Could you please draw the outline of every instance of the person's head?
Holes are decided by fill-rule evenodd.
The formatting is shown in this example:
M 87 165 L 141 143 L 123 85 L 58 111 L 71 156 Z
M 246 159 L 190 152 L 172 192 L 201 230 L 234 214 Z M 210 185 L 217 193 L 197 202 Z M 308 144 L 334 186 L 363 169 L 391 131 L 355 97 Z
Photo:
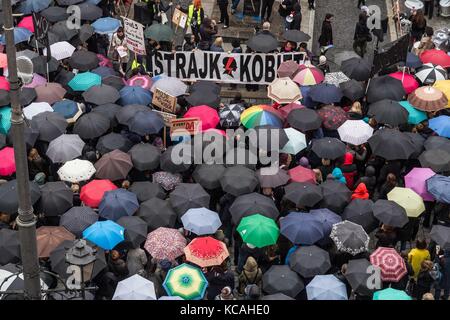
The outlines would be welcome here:
M 271 24 L 267 21 L 265 22 L 264 22 L 262 27 L 263 31 L 268 31 L 270 30 Z
M 389 173 L 386 178 L 386 182 L 390 185 L 395 186 L 397 183 L 397 179 L 395 175 L 396 174 L 390 173 Z
M 45 184 L 46 180 L 46 176 L 45 173 L 41 172 L 40 172 L 36 174 L 34 178 L 34 182 L 38 184 L 38 185 L 42 185 Z
M 420 238 L 416 240 L 416 248 L 419 249 L 426 249 L 427 247 L 427 243 L 425 239 L 421 238 Z
M 330 13 L 327 13 L 325 17 L 325 20 L 330 22 L 333 21 L 334 15 Z
M 376 173 L 376 171 L 374 167 L 370 165 L 366 167 L 365 171 L 365 175 L 368 177 L 374 177 Z
M 172 263 L 168 260 L 166 259 L 164 259 L 160 261 L 159 264 L 162 270 L 167 272 L 172 266 Z
M 260 298 L 261 294 L 261 290 L 258 285 L 254 284 L 249 284 L 251 285 L 247 285 L 244 290 L 245 295 L 251 300 L 257 300 Z
M 366 23 L 367 19 L 367 14 L 365 12 L 361 12 L 359 15 L 359 23 L 362 24 Z
M 425 33 L 427 37 L 432 37 L 434 33 L 434 29 L 432 27 L 428 26 L 425 29 Z
M 426 21 L 425 19 L 423 10 L 419 9 L 414 16 L 413 21 L 419 25 L 421 25 L 425 23 Z
M 428 292 L 428 293 L 423 294 L 422 299 L 423 300 L 435 300 L 434 296 L 433 295 L 433 294 Z
M 327 61 L 327 59 L 325 55 L 321 55 L 319 58 L 319 66 L 326 65 Z
M 122 186 L 122 188 L 127 190 L 130 186 L 130 181 L 128 180 L 124 180 L 122 183 L 121 188 Z
M 293 42 L 288 41 L 286 42 L 284 47 L 285 51 L 290 51 L 294 50 L 295 46 L 295 44 L 291 43 Z
M 203 25 L 209 27 L 212 25 L 212 20 L 210 18 L 206 18 L 206 16 L 203 21 Z
M 32 148 L 29 152 L 28 156 L 29 156 L 30 159 L 34 160 L 40 157 L 39 153 L 36 148 Z
M 221 37 L 217 37 L 214 41 L 214 45 L 218 47 L 222 47 L 223 43 L 223 38 Z
M 308 158 L 304 156 L 302 157 L 301 157 L 299 161 L 299 165 L 303 167 L 308 168 L 310 167 Z
M 258 265 L 255 259 L 251 256 L 249 256 L 246 261 L 243 268 L 245 272 L 254 272 L 258 269 Z
M 346 274 L 348 266 L 349 265 L 345 263 L 345 265 L 344 263 L 341 268 L 341 272 L 344 276 Z
M 114 260 L 116 260 L 120 258 L 120 255 L 118 251 L 116 250 L 112 250 L 111 253 L 111 258 Z
M 323 166 L 327 166 L 331 165 L 331 161 L 328 159 L 326 159 L 322 158 L 321 161 Z
M 71 185 L 71 191 L 74 193 L 79 193 L 80 189 L 80 186 L 78 184 L 74 183 Z
M 363 111 L 362 113 L 362 107 L 360 102 L 359 101 L 355 101 L 352 105 L 350 111 L 362 115 Z
M 222 300 L 233 300 L 234 296 L 233 298 L 232 290 L 229 286 L 225 286 L 221 291 L 220 295 Z
M 233 48 L 239 48 L 240 46 L 240 40 L 236 38 L 234 38 L 231 43 Z
M 199 9 L 203 6 L 202 5 L 201 0 L 193 0 L 193 2 L 194 8 Z
M 0 222 L 2 222 L 8 224 L 10 223 L 11 217 L 9 214 L 2 212 L 0 212 Z
M 433 267 L 433 262 L 429 260 L 424 260 L 421 264 L 421 270 L 426 271 L 431 271 Z
M 269 197 L 273 195 L 273 189 L 269 187 L 264 187 L 266 188 L 262 188 L 262 192 L 265 196 L 269 196 Z
M 124 31 L 123 27 L 119 27 L 117 31 L 117 35 L 120 37 L 124 37 Z

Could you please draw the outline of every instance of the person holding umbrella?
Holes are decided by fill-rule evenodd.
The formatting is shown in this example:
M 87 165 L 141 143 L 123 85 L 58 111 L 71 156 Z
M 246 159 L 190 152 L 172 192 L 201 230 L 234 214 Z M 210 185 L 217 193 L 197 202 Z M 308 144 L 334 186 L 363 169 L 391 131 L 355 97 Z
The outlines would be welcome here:
M 226 260 L 219 266 L 215 266 L 210 268 L 210 270 L 206 272 L 205 276 L 208 281 L 207 298 L 209 300 L 215 300 L 215 297 L 218 296 L 225 287 L 229 287 L 233 291 L 235 284 L 234 279 L 234 275 L 232 271 L 227 268 L 228 261 Z

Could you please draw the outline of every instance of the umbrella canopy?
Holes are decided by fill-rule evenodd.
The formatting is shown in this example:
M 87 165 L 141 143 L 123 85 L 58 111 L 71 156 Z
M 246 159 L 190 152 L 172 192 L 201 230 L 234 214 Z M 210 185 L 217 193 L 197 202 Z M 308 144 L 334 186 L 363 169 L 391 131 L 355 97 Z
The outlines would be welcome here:
M 407 67 L 416 69 L 422 66 L 422 63 L 418 56 L 411 52 L 409 52 L 408 51 L 407 56 L 405 63 L 406 68 Z
M 119 91 L 125 86 L 127 85 L 127 82 L 122 78 L 118 76 L 114 75 L 110 75 L 102 78 L 102 83 L 109 86 L 113 87 Z
M 309 96 L 313 101 L 325 104 L 330 104 L 338 102 L 342 99 L 343 95 L 341 89 L 334 85 L 326 83 L 321 83 L 323 84 L 318 84 L 312 87 L 309 93 Z
M 450 58 L 445 51 L 440 50 L 436 49 L 428 49 L 430 50 L 425 50 L 420 56 L 420 60 L 425 64 L 430 63 L 442 66 L 443 68 L 447 68 L 450 67 Z
M 339 85 L 350 80 L 343 72 L 330 72 L 325 74 L 325 78 L 324 83 L 325 83 L 337 86 L 335 87 L 340 87 Z
M 373 128 L 364 121 L 362 120 L 346 120 L 341 126 L 337 128 L 340 139 L 344 142 L 349 143 L 353 145 L 361 145 L 367 142 L 370 137 L 372 136 L 373 132 Z
M 316 179 L 314 171 L 310 169 L 306 168 L 302 166 L 297 166 L 287 171 L 291 178 L 291 181 L 296 182 L 305 182 L 316 183 Z
M 67 240 L 71 241 L 75 240 L 75 236 L 66 229 L 60 226 L 56 227 L 46 226 L 41 226 L 36 231 L 37 247 L 38 257 L 42 258 L 45 257 L 49 257 L 51 252 L 59 246 L 63 241 Z
M 96 245 L 106 250 L 110 250 L 114 248 L 118 244 L 124 240 L 124 228 L 116 223 L 107 219 L 106 221 L 100 221 L 96 222 L 89 227 L 83 231 L 83 238 L 90 241 Z
M 345 277 L 354 291 L 358 294 L 365 296 L 372 296 L 374 290 L 368 288 L 368 283 L 374 282 L 370 278 L 372 274 L 368 272 L 369 268 L 375 268 L 367 259 L 355 259 L 349 261 L 347 265 L 347 270 L 345 274 Z M 379 279 L 379 280 L 381 284 L 381 279 Z
M 190 167 L 192 161 L 185 161 L 187 160 L 185 159 L 191 160 L 191 154 L 185 154 L 184 149 L 182 149 L 181 154 L 176 154 L 181 158 L 178 160 L 183 160 L 181 161 L 176 161 L 182 163 L 175 163 L 172 158 L 172 151 L 174 150 L 174 146 L 170 146 L 161 154 L 160 161 L 160 168 L 165 171 L 173 173 L 179 173 L 187 171 Z
M 98 75 L 94 73 L 90 72 L 84 72 L 82 73 L 78 73 L 68 84 L 68 85 L 72 90 L 77 91 L 85 91 L 87 90 L 93 86 L 101 85 L 102 81 L 101 77 Z
M 170 197 L 170 202 L 173 208 L 177 213 L 180 217 L 186 213 L 188 209 L 194 208 L 209 207 L 210 195 L 202 188 L 200 184 L 188 183 L 181 183 L 171 192 Z
M 25 16 L 27 17 L 22 18 L 20 22 L 16 25 L 19 27 L 27 29 L 31 32 L 34 33 L 35 30 L 34 29 L 33 17 L 31 16 Z
M 111 152 L 116 150 L 124 152 L 128 152 L 131 148 L 133 144 L 129 139 L 120 134 L 116 133 L 110 133 L 101 137 L 100 137 L 96 145 L 96 149 L 98 150 L 100 154 L 104 155 Z M 131 164 L 131 157 L 130 162 Z
M 408 223 L 408 217 L 405 209 L 394 201 L 380 199 L 376 201 L 373 207 L 373 211 L 374 215 L 378 220 L 387 225 L 400 228 Z
M 157 89 L 158 89 L 167 93 L 173 96 L 180 96 L 185 94 L 187 90 L 188 86 L 183 82 L 177 78 L 173 77 L 163 77 L 165 78 L 161 78 L 152 84 L 151 92 L 153 92 Z
M 129 277 L 122 281 L 118 282 L 116 289 L 112 298 L 112 300 L 157 300 L 155 290 L 154 284 L 150 281 L 143 277 L 137 274 L 133 275 L 134 276 Z
M 368 251 L 369 242 L 370 238 L 365 231 L 361 226 L 355 223 L 348 221 L 344 221 L 334 224 L 330 236 L 339 251 L 349 253 L 354 256 L 360 253 Z
M 199 266 L 203 268 L 213 266 L 220 266 L 223 262 L 229 255 L 226 245 L 222 242 L 209 236 L 207 237 L 198 237 L 193 240 L 184 248 L 184 252 L 186 256 L 186 260 Z
M 342 213 L 344 208 L 350 201 L 351 195 L 351 191 L 347 188 L 345 184 L 335 180 L 329 180 L 329 179 L 320 185 L 322 189 L 323 199 L 321 203 L 321 207 L 327 208 L 339 214 Z
M 47 74 L 47 57 L 43 56 L 39 56 L 32 59 L 34 73 L 44 76 Z M 48 72 L 54 72 L 58 70 L 59 66 L 59 61 L 52 57 L 48 63 Z
M 239 225 L 242 218 L 255 214 L 260 214 L 269 218 L 277 219 L 279 215 L 279 212 L 273 200 L 259 193 L 251 193 L 249 194 L 241 195 L 235 199 L 229 210 L 232 216 L 232 220 L 235 225 Z
M 91 70 L 97 67 L 99 62 L 99 60 L 97 56 L 94 52 L 86 51 L 77 51 L 72 54 L 72 55 L 69 60 L 69 65 L 73 68 L 83 72 L 86 71 Z
M 441 149 L 450 153 L 450 140 L 443 137 L 435 136 L 430 136 L 425 140 L 423 145 L 427 151 L 428 150 L 437 149 Z
M 52 6 L 47 8 L 40 12 L 40 14 L 50 22 L 55 22 L 62 21 L 66 20 L 69 16 L 70 15 L 66 12 L 66 8 L 64 8 L 56 6 Z
M 184 263 L 174 268 L 169 270 L 163 284 L 163 286 L 169 296 L 178 296 L 186 300 L 202 300 L 208 286 L 208 282 L 200 269 L 197 268 L 188 264 Z
M 183 118 L 199 118 L 201 122 L 202 126 L 202 130 L 206 130 L 211 128 L 215 128 L 219 123 L 220 119 L 218 114 L 216 110 L 208 106 L 204 105 L 200 106 L 192 107 L 184 114 Z
M 402 101 L 398 103 L 402 106 L 402 107 L 408 111 L 408 123 L 416 125 L 425 120 L 428 119 L 428 118 L 425 112 L 414 108 L 408 101 Z
M 358 199 L 354 199 L 347 205 L 342 214 L 342 219 L 350 221 L 362 226 L 364 230 L 368 233 L 372 232 L 378 225 L 378 221 L 375 218 L 373 212 L 373 207 L 374 203 L 370 200 Z
M 33 74 L 33 78 L 31 82 L 31 83 L 28 84 L 23 86 L 23 88 L 34 88 L 37 86 L 46 84 L 47 82 L 46 78 L 45 78 L 40 75 L 36 73 Z
M 318 84 L 324 81 L 325 78 L 323 72 L 319 69 L 311 65 L 300 65 L 299 70 L 293 78 L 293 81 L 302 86 L 310 86 Z
M 141 171 L 154 170 L 159 166 L 161 153 L 160 149 L 150 144 L 146 143 L 142 143 L 133 146 L 128 152 L 131 157 L 132 163 L 135 168 Z
M 241 115 L 240 119 L 242 124 L 247 128 L 253 128 L 258 126 L 267 125 L 271 125 L 278 128 L 282 128 L 283 125 L 282 116 L 278 111 L 271 107 L 266 105 L 255 105 L 245 110 Z
M 277 103 L 282 104 L 294 102 L 302 98 L 300 90 L 297 84 L 289 78 L 285 77 L 283 78 L 278 78 L 273 81 L 267 88 L 268 92 L 268 97 Z
M 38 139 L 47 142 L 49 142 L 55 139 L 64 133 L 68 125 L 66 119 L 57 113 L 51 112 L 46 111 L 34 116 L 31 122 L 31 127 L 39 131 L 39 135 Z
M 35 116 L 43 112 L 52 112 L 54 111 L 52 107 L 46 102 L 34 102 L 27 106 L 28 107 L 23 108 L 23 113 L 26 118 L 26 119 L 31 120 Z
M 437 243 L 445 250 L 450 250 L 450 228 L 445 226 L 439 225 L 434 225 L 432 228 L 430 235 L 431 239 L 435 241 Z
M 81 41 L 85 42 L 89 39 L 91 38 L 94 33 L 94 29 L 91 25 L 87 24 L 83 24 L 80 29 L 78 33 L 78 37 L 80 40 Z
M 322 123 L 322 120 L 316 111 L 310 109 L 304 108 L 302 109 L 295 109 L 290 112 L 287 117 L 288 123 L 294 128 L 303 132 L 319 129 Z
M 183 228 L 194 233 L 198 235 L 202 235 L 213 234 L 219 229 L 222 224 L 218 213 L 203 207 L 204 208 L 192 208 L 187 211 L 181 218 L 183 224 Z
M 126 178 L 129 172 L 133 166 L 131 158 L 128 154 L 121 151 L 121 150 L 116 149 L 105 154 L 96 162 L 94 166 L 96 170 L 96 177 L 100 179 L 108 179 L 112 181 L 121 180 Z
M 14 214 L 18 212 L 19 202 L 17 188 L 17 180 L 13 179 L 1 185 L 0 186 L 0 212 L 4 212 L 10 214 Z M 30 181 L 29 185 L 31 198 L 31 204 L 34 205 L 40 197 L 40 189 L 38 185 L 34 182 Z
M 444 93 L 435 87 L 425 86 L 426 87 L 421 87 L 417 89 L 412 93 L 408 97 L 408 102 L 414 107 L 420 110 L 427 111 L 427 112 L 438 111 L 447 107 L 448 105 L 448 100 Z
M 413 75 L 400 71 L 393 73 L 389 74 L 389 76 L 401 81 L 403 85 L 404 91 L 405 89 L 406 94 L 409 94 L 419 87 L 419 84 Z
M 278 168 L 272 168 L 268 167 L 270 168 L 263 168 L 259 169 L 256 173 L 259 183 L 262 188 L 273 188 L 284 185 L 290 180 L 290 176 L 288 174 L 285 170 L 281 170 Z
M 384 281 L 397 282 L 401 280 L 407 273 L 407 269 L 405 263 L 403 259 L 397 252 L 394 248 L 378 247 L 370 256 L 370 262 L 381 269 L 381 280 Z
M 284 188 L 285 192 L 284 198 L 289 200 L 295 204 L 297 208 L 309 207 L 313 207 L 323 199 L 322 190 L 320 187 L 315 184 L 307 182 L 306 183 L 292 182 Z
M 158 260 L 166 259 L 170 261 L 174 260 L 178 257 L 184 254 L 183 250 L 186 246 L 186 239 L 181 235 L 177 229 L 173 229 L 161 227 L 148 234 L 148 236 L 144 246 L 148 253 L 150 253 L 152 257 Z
M 436 174 L 434 171 L 429 168 L 414 168 L 404 177 L 405 181 L 405 187 L 411 189 L 417 193 L 424 201 L 434 201 L 433 196 L 428 192 L 427 187 L 427 180 L 432 177 Z
M 406 132 L 404 133 L 410 138 L 413 143 L 415 150 L 411 155 L 412 160 L 413 159 L 417 159 L 419 156 L 424 150 L 424 144 L 426 140 L 425 139 L 422 135 L 418 133 Z M 450 148 L 450 143 L 449 146 Z
M 305 135 L 301 132 L 293 128 L 285 128 L 284 131 L 289 140 L 288 141 L 283 147 L 280 151 L 284 153 L 295 155 L 307 147 Z
M 408 295 L 405 291 L 392 288 L 388 288 L 374 292 L 373 296 L 373 300 L 413 300 L 411 296 Z
M 220 126 L 224 128 L 229 128 L 238 127 L 240 123 L 240 118 L 241 114 L 245 109 L 243 105 L 241 104 L 229 104 L 231 105 L 226 105 L 220 110 L 219 114 L 220 122 Z
M 145 221 L 139 217 L 135 216 L 124 216 L 117 220 L 117 224 L 121 225 L 125 230 L 124 242 L 119 245 L 120 247 L 123 243 L 127 248 L 139 248 L 142 243 L 146 240 L 148 227 Z
M 106 85 L 102 84 L 100 85 L 91 87 L 86 91 L 82 95 L 86 102 L 94 104 L 99 105 L 110 103 L 114 103 L 121 98 L 118 90 L 111 86 Z
M 2 294 L 0 297 L 3 300 L 25 300 L 26 298 L 22 292 L 25 290 L 25 284 L 24 275 L 21 267 L 13 264 L 8 264 L 1 267 L 0 272 L 0 290 L 4 291 L 9 290 L 21 290 L 17 293 L 12 294 L 10 293 L 6 294 Z M 40 290 L 47 290 L 48 288 L 47 284 L 41 279 L 43 278 L 41 275 L 40 280 Z M 47 299 L 47 293 L 42 293 L 42 299 L 45 300 Z
M 445 203 L 450 203 L 450 196 L 448 192 L 447 191 L 449 187 L 450 189 L 450 177 L 448 177 L 441 175 L 437 174 L 427 180 L 426 181 L 426 186 L 428 191 L 437 201 Z
M 262 248 L 266 246 L 272 245 L 276 243 L 279 235 L 279 229 L 277 225 L 274 220 L 259 214 L 255 214 L 243 218 L 236 229 L 242 237 L 243 241 L 259 248 Z
M 343 124 L 347 121 L 348 117 L 346 112 L 341 108 L 336 106 L 329 105 L 321 108 L 318 112 L 318 114 L 322 120 L 323 127 L 330 130 L 336 130 Z
M 231 194 L 237 196 L 253 192 L 259 183 L 258 179 L 253 170 L 249 169 L 244 166 L 234 166 L 226 169 L 223 175 L 221 180 L 221 184 L 223 191 Z
M 49 30 L 50 30 L 49 33 L 51 33 L 55 35 L 62 41 L 69 41 L 78 35 L 78 30 L 69 28 L 66 21 L 59 21 L 52 25 Z
M 114 76 L 118 76 L 120 74 L 111 67 L 104 66 L 100 66 L 90 71 L 100 76 L 101 76 L 103 85 L 104 84 L 106 83 L 103 83 L 103 79 L 105 79 L 108 77 Z M 120 87 L 123 88 L 124 86 Z M 114 88 L 116 87 L 114 86 L 113 86 Z
M 276 300 L 276 301 L 280 300 L 284 301 L 289 300 L 295 300 L 295 299 L 286 295 L 282 293 L 276 293 L 274 294 L 269 295 L 265 295 L 259 300 Z
M 345 155 L 346 149 L 346 145 L 336 138 L 322 138 L 320 139 L 313 139 L 312 144 L 312 150 L 315 154 L 321 158 L 334 160 L 341 157 Z
M 15 27 L 13 31 L 14 33 L 14 42 L 16 45 L 20 43 L 28 41 L 32 35 L 32 32 L 29 30 L 25 28 L 21 27 Z M 4 35 L 0 35 L 0 44 L 5 45 L 6 43 L 6 39 Z
M 10 89 L 10 85 L 8 81 L 5 77 L 1 76 L 0 79 L 0 89 L 2 90 L 9 91 Z
M 449 98 L 450 96 L 450 80 L 437 80 L 434 84 L 433 86 L 443 92 L 446 97 Z M 450 107 L 450 101 L 448 106 Z
M 295 76 L 295 75 L 299 70 L 299 64 L 296 62 L 292 60 L 286 60 L 288 61 L 283 61 L 280 65 L 277 70 L 278 77 L 282 78 L 285 77 L 291 78 Z
M 7 134 L 8 133 L 11 126 L 11 108 L 9 107 L 3 107 L 1 108 L 0 109 L 0 133 L 5 134 Z
M 199 164 L 195 169 L 192 175 L 193 179 L 198 183 L 204 188 L 208 190 L 216 189 L 221 187 L 220 182 L 223 175 L 226 169 L 223 165 L 219 164 Z
M 81 18 L 81 20 L 84 20 L 93 21 L 102 17 L 103 13 L 101 9 L 95 5 L 88 2 L 87 2 L 76 5 L 80 8 Z
M 117 125 L 116 114 L 123 109 L 122 108 L 122 107 L 116 104 L 106 104 L 98 106 L 97 105 L 94 109 L 90 110 L 95 113 L 98 113 L 104 116 L 110 120 L 110 124 L 113 126 Z
M 73 129 L 73 133 L 77 134 L 83 139 L 91 139 L 99 137 L 108 131 L 110 127 L 110 122 L 108 118 L 101 114 L 93 112 L 82 115 L 75 124 Z
M 304 284 L 300 276 L 295 272 L 291 270 L 289 266 L 285 265 L 272 265 L 270 269 L 263 274 L 262 283 L 263 281 L 263 291 L 268 294 L 282 293 L 294 299 L 304 288 Z
M 121 24 L 120 20 L 109 17 L 105 17 L 97 19 L 91 26 L 95 29 L 94 30 L 95 32 L 99 34 L 111 34 L 117 31 Z
M 333 275 L 319 275 L 315 276 L 313 280 L 306 286 L 308 300 L 348 300 L 347 291 L 345 284 Z
M 66 211 L 73 206 L 73 192 L 65 183 L 61 181 L 55 182 L 48 182 L 41 187 L 41 193 L 40 206 L 43 213 L 47 216 L 57 216 L 62 214 Z
M 21 259 L 20 243 L 18 231 L 10 230 L 12 229 L 2 228 L 0 231 L 0 264 L 5 265 L 9 263 L 19 263 Z
M 279 45 L 278 41 L 277 40 L 274 36 L 270 34 L 258 33 L 247 41 L 247 46 L 256 52 L 267 53 L 271 52 L 277 49 Z
M 98 216 L 92 208 L 86 207 L 72 207 L 66 212 L 61 216 L 59 225 L 64 227 L 73 234 L 77 237 L 81 237 L 84 230 L 88 227 L 98 221 Z
M 285 40 L 289 41 L 298 42 L 305 42 L 311 39 L 311 36 L 299 30 L 298 30 L 292 29 L 294 30 L 288 30 L 284 31 L 282 36 Z
M 121 110 L 116 114 L 116 118 L 118 122 L 119 123 L 125 125 L 133 118 L 136 113 L 141 111 L 144 112 L 150 111 L 148 110 L 150 109 L 146 106 L 133 104 L 134 105 L 129 105 L 121 108 Z
M 46 154 L 50 159 L 54 163 L 64 163 L 77 157 L 81 156 L 85 144 L 78 135 L 74 134 L 64 134 L 51 141 L 48 147 Z
M 397 102 L 392 100 L 384 99 L 371 104 L 369 107 L 368 115 L 374 116 L 377 122 L 390 125 L 395 127 L 401 124 L 404 124 L 408 122 L 408 111 L 404 108 Z
M 365 94 L 365 90 L 361 83 L 356 81 L 357 80 L 352 80 L 338 84 L 341 89 L 344 97 L 346 97 L 352 101 L 355 101 L 362 98 Z
M 148 227 L 148 229 L 152 231 L 161 227 L 172 228 L 174 227 L 177 219 L 177 215 L 170 204 L 169 200 L 165 200 L 158 198 L 154 197 L 141 203 L 140 207 L 137 213 L 137 215 L 145 221 Z
M 289 258 L 289 265 L 292 270 L 296 272 L 301 276 L 305 278 L 311 278 L 317 275 L 321 275 L 326 273 L 331 267 L 330 257 L 328 252 L 314 245 L 310 246 L 302 246 L 296 249 Z
M 150 90 L 153 84 L 153 83 L 152 79 L 148 76 L 147 76 L 136 75 L 132 77 L 125 83 L 129 86 L 138 86 L 148 90 Z
M 61 42 L 57 42 L 50 45 L 50 55 L 58 61 L 70 58 L 76 49 L 73 45 L 66 41 L 59 41 Z M 47 49 L 45 48 L 43 49 L 43 53 L 46 57 L 47 55 Z
M 134 193 L 137 197 L 139 202 L 143 202 L 155 197 L 162 199 L 165 199 L 166 195 L 165 192 L 162 187 L 158 184 L 153 182 L 154 183 L 147 181 L 137 181 L 132 183 L 132 184 L 128 190 Z
M 427 150 L 422 153 L 418 158 L 422 167 L 428 167 L 437 173 L 441 173 L 443 172 L 450 171 L 450 153 L 440 149 L 430 149 L 432 150 Z
M 416 218 L 420 216 L 425 210 L 425 206 L 422 197 L 413 190 L 409 188 L 396 187 L 390 191 L 387 195 L 387 199 L 395 202 L 401 206 L 406 210 L 408 217 Z
M 371 71 L 372 69 L 370 64 L 365 60 L 358 57 L 354 57 L 349 59 L 342 62 L 341 67 L 342 72 L 346 75 L 351 79 L 359 81 L 367 81 L 371 76 Z
M 66 182 L 76 183 L 89 180 L 92 177 L 96 171 L 94 165 L 90 161 L 86 160 L 75 159 L 71 161 L 66 162 L 57 172 L 59 177 L 62 181 L 68 181 Z
M 99 205 L 98 210 L 100 217 L 104 218 L 108 220 L 116 221 L 120 218 L 124 216 L 130 216 L 134 214 L 137 210 L 139 208 L 139 204 L 136 195 L 133 193 L 124 189 L 118 189 L 114 190 L 105 192 L 103 197 Z
M 412 154 L 415 150 L 415 146 L 413 142 L 409 136 L 397 130 L 393 129 L 384 129 L 376 132 L 372 137 L 367 140 L 374 154 L 384 158 L 387 160 L 408 159 Z
M 125 86 L 119 91 L 120 97 L 120 104 L 124 106 L 127 105 L 133 104 L 148 105 L 152 102 L 152 94 L 147 90 L 139 86 Z
M 81 201 L 86 205 L 92 208 L 97 208 L 104 196 L 105 192 L 117 189 L 117 187 L 109 180 L 93 180 L 81 188 L 80 197 Z
M 14 155 L 14 149 L 10 147 L 6 147 L 1 150 L 0 151 L 0 176 L 9 176 L 16 172 L 16 167 Z
M 401 81 L 386 75 L 387 76 L 382 76 L 371 79 L 367 93 L 367 99 L 369 103 L 373 103 L 381 100 L 388 99 L 396 101 L 400 101 L 404 97 L 406 93 L 404 89 Z
M 322 222 L 323 226 L 324 232 L 326 236 L 330 234 L 332 230 L 333 225 L 337 223 L 342 221 L 341 217 L 329 209 L 323 208 L 319 209 L 316 209 L 310 210 L 310 213 L 316 216 Z
M 440 136 L 443 137 L 450 138 L 450 116 L 442 115 L 441 116 L 433 118 L 429 120 L 429 128 L 430 128 Z
M 280 232 L 294 244 L 311 245 L 322 239 L 325 236 L 322 224 L 318 217 L 314 215 L 307 213 L 296 212 L 292 212 L 289 214 L 280 221 Z
M 78 119 L 83 113 L 82 109 L 81 108 L 82 104 L 77 103 L 71 100 L 64 99 L 55 103 L 52 107 L 54 112 L 58 113 L 64 117 L 68 123 L 75 123 Z
M 154 24 L 147 27 L 144 32 L 144 36 L 147 38 L 154 40 L 158 42 L 163 41 L 171 42 L 174 36 L 174 31 L 166 24 Z

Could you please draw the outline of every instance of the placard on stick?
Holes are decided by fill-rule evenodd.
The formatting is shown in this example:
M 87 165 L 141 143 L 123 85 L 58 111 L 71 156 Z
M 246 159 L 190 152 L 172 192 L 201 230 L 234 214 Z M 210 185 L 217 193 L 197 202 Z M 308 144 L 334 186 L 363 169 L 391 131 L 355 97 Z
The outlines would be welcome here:
M 200 132 L 200 125 L 201 123 L 199 118 L 183 118 L 181 119 L 172 119 L 171 121 L 171 125 L 170 136 L 173 137 L 183 136 L 187 134 L 194 135 Z
M 173 13 L 172 21 L 176 26 L 177 28 L 180 27 L 184 29 L 186 26 L 188 15 L 180 10 L 176 8 Z
M 154 111 L 161 115 L 164 121 L 165 126 L 170 127 L 171 125 L 171 121 L 172 119 L 176 119 L 176 115 L 174 114 L 161 111 L 157 110 L 152 110 Z
M 176 108 L 177 98 L 157 88 L 154 92 L 153 98 L 152 100 L 152 104 L 160 108 L 165 111 L 167 111 L 171 113 L 174 113 Z

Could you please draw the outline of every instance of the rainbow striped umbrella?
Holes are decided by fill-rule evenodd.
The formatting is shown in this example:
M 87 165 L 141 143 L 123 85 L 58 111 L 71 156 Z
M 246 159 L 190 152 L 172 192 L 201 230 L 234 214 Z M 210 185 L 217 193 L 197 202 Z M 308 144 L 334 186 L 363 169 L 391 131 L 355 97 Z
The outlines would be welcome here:
M 315 85 L 321 83 L 325 80 L 325 76 L 321 70 L 313 66 L 309 66 L 301 65 L 298 72 L 293 79 L 293 81 L 302 86 Z
M 240 118 L 243 125 L 247 128 L 253 128 L 259 126 L 266 125 L 270 125 L 279 128 L 283 128 L 283 118 L 280 112 L 270 106 L 266 105 L 256 105 L 247 109 L 242 113 Z
M 184 263 L 170 270 L 169 271 L 163 284 L 163 286 L 169 296 L 178 296 L 186 300 L 201 300 L 205 294 L 208 284 L 206 279 L 201 270 L 195 267 L 188 264 Z

